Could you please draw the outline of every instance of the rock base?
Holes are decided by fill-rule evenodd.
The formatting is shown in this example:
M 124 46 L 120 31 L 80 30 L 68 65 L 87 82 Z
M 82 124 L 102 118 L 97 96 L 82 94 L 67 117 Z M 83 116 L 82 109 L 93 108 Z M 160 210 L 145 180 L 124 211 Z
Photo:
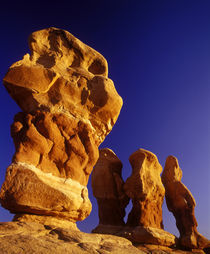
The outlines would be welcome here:
M 33 223 L 37 223 L 42 224 L 49 227 L 54 228 L 60 227 L 65 229 L 67 228 L 75 231 L 79 231 L 79 229 L 77 227 L 76 223 L 67 220 L 63 220 L 55 217 L 49 216 L 44 216 L 25 214 L 16 214 L 13 219 L 14 222 Z
M 0 200 L 3 207 L 7 209 L 12 213 L 17 214 L 17 213 L 32 214 L 47 216 L 53 216 L 57 218 L 74 222 L 85 219 L 90 214 L 92 207 L 91 203 L 88 197 L 88 192 L 87 187 L 82 185 L 76 181 L 54 176 L 50 173 L 46 173 L 30 164 L 20 163 L 14 163 L 10 165 L 7 170 L 5 181 L 2 186 L 0 193 Z
M 178 239 L 172 234 L 164 230 L 150 227 L 139 227 L 141 226 L 136 227 L 132 227 L 104 225 L 98 225 L 92 232 L 96 233 L 111 234 L 123 237 L 129 239 L 132 243 L 137 244 L 149 244 L 165 246 L 175 247 L 178 241 Z
M 95 234 L 84 233 L 77 230 L 72 230 L 71 228 L 67 228 L 51 226 L 34 222 L 25 222 L 18 221 L 14 222 L 8 222 L 0 223 L 0 235 L 1 239 L 0 244 L 0 254 L 40 254 L 58 254 L 62 253 L 93 254 L 106 254 L 110 253 L 115 254 L 149 254 L 147 253 L 156 254 L 189 254 L 191 253 L 204 254 L 204 252 L 200 250 L 190 251 L 183 251 L 157 245 L 132 245 L 131 241 L 121 237 L 111 235 Z

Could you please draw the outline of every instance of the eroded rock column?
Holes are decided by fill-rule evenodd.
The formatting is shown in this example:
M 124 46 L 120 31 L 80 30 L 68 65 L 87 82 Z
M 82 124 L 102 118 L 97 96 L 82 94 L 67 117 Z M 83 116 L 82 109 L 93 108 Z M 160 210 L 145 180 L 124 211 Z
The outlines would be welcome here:
M 210 247 L 210 241 L 201 235 L 197 230 L 197 222 L 194 214 L 194 210 L 196 203 L 194 198 L 190 191 L 187 188 L 181 181 L 182 177 L 182 171 L 178 164 L 178 160 L 173 156 L 169 156 L 166 161 L 164 169 L 162 176 L 162 181 L 165 187 L 166 193 L 166 200 L 167 206 L 170 212 L 172 212 L 176 220 L 176 224 L 178 229 L 180 233 L 180 242 L 182 246 L 189 248 L 201 248 Z
M 165 191 L 161 181 L 160 174 L 162 170 L 162 166 L 160 165 L 156 156 L 152 153 L 143 149 L 139 149 L 130 156 L 129 160 L 131 164 L 132 168 L 132 174 L 126 181 L 124 187 L 126 193 L 132 200 L 133 206 L 131 211 L 128 217 L 127 226 L 137 226 L 150 227 L 162 229 L 163 228 L 162 215 L 162 205 L 164 197 Z
M 93 232 L 102 232 L 106 231 L 110 233 L 112 229 L 110 228 L 105 229 L 104 225 L 113 226 L 121 226 L 125 225 L 124 220 L 125 212 L 125 208 L 128 204 L 129 200 L 123 189 L 124 182 L 121 175 L 122 171 L 122 163 L 116 155 L 111 149 L 105 148 L 100 150 L 99 154 L 99 158 L 93 170 L 91 178 L 91 182 L 93 191 L 93 195 L 96 197 L 98 205 L 99 222 L 99 226 Z
M 0 192 L 0 201 L 3 207 L 17 214 L 16 218 L 28 217 L 24 214 L 46 215 L 69 220 L 73 222 L 85 219 L 91 211 L 91 204 L 88 197 L 87 183 L 90 174 L 99 156 L 98 147 L 111 130 L 117 119 L 122 105 L 122 100 L 115 89 L 113 82 L 108 77 L 108 68 L 107 63 L 103 56 L 76 38 L 68 32 L 57 28 L 50 28 L 32 33 L 29 39 L 29 44 L 31 55 L 27 54 L 19 61 L 13 64 L 9 69 L 3 81 L 7 90 L 23 111 L 15 116 L 11 131 L 16 150 L 11 164 L 7 170 L 6 177 Z

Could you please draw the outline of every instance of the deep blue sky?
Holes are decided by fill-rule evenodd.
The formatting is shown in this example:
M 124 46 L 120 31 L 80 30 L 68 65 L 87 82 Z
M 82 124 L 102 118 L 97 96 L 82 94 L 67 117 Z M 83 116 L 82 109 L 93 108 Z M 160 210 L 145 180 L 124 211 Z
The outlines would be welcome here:
M 123 163 L 123 176 L 125 180 L 132 172 L 127 158 L 139 148 L 145 148 L 156 154 L 163 167 L 167 156 L 171 154 L 177 157 L 183 172 L 183 182 L 191 191 L 195 198 L 197 205 L 195 210 L 200 232 L 210 239 L 210 137 L 209 133 L 210 119 L 210 0 L 159 0 L 99 1 L 61 1 L 10 1 L 1 3 L 0 16 L 1 39 L 0 44 L 0 75 L 1 81 L 9 66 L 16 61 L 20 60 L 24 54 L 29 52 L 27 38 L 31 32 L 52 26 L 67 30 L 78 38 L 104 55 L 109 65 L 109 76 L 114 82 L 117 90 L 124 100 L 124 104 L 117 123 L 101 147 L 108 147 L 114 150 Z M 16 113 L 20 110 L 1 84 L 0 90 L 1 125 L 0 142 L 0 184 L 3 183 L 6 168 L 11 163 L 14 147 L 10 134 L 10 126 Z M 78 224 L 81 229 L 88 232 L 98 224 L 96 201 L 93 197 L 89 183 L 90 198 L 93 204 L 93 210 L 90 216 L 84 221 Z M 164 205 L 163 214 L 165 229 L 177 235 L 175 221 Z M 0 207 L 0 221 L 11 221 L 12 215 Z

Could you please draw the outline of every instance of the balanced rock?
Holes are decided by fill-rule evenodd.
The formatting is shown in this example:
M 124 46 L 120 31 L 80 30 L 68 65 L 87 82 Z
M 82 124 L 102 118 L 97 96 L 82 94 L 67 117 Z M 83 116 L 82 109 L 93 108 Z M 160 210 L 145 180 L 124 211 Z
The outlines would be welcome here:
M 123 189 L 124 182 L 121 175 L 122 167 L 122 163 L 113 151 L 107 148 L 105 148 L 100 150 L 99 154 L 99 158 L 93 170 L 92 174 L 91 181 L 93 192 L 93 194 L 97 199 L 99 215 L 99 225 L 93 232 L 100 232 L 100 226 L 102 225 L 121 226 L 125 224 L 123 219 L 125 215 L 125 208 L 129 202 L 129 198 L 126 195 Z
M 5 180 L 0 193 L 0 201 L 2 205 L 13 213 L 23 214 L 28 213 L 39 215 L 49 215 L 74 221 L 83 220 L 88 216 L 91 210 L 91 204 L 88 197 L 87 183 L 90 174 L 99 156 L 98 147 L 111 130 L 117 119 L 122 106 L 122 100 L 115 89 L 113 82 L 108 77 L 108 70 L 107 63 L 104 57 L 66 31 L 54 27 L 35 32 L 29 37 L 29 46 L 31 50 L 31 55 L 27 54 L 19 61 L 13 64 L 9 69 L 3 81 L 7 90 L 23 111 L 15 116 L 14 122 L 11 128 L 11 132 L 15 145 L 16 151 L 13 157 L 13 163 L 8 167 Z
M 139 226 L 156 228 L 161 229 L 163 228 L 162 217 L 162 205 L 164 197 L 165 191 L 161 181 L 160 175 L 162 168 L 158 161 L 157 157 L 152 153 L 148 151 L 143 149 L 139 149 L 130 156 L 129 160 L 131 164 L 132 168 L 132 175 L 125 181 L 124 189 L 126 193 L 132 200 L 133 206 L 131 211 L 128 216 L 127 225 L 130 226 Z
M 182 177 L 182 171 L 179 166 L 178 161 L 174 156 L 169 156 L 166 160 L 164 170 L 162 176 L 162 181 L 165 187 L 166 195 L 166 201 L 168 209 L 172 212 L 176 220 L 176 224 L 180 234 L 180 242 L 183 247 L 190 248 L 201 248 L 201 249 L 205 248 L 210 247 L 210 241 L 201 235 L 197 230 L 197 222 L 194 214 L 194 210 L 196 203 L 191 193 L 187 188 L 181 181 Z

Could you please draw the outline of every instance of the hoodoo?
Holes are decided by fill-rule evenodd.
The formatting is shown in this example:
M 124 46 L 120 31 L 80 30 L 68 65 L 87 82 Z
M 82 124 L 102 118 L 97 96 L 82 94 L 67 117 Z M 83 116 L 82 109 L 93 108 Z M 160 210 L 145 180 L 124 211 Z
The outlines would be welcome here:
M 130 177 L 126 180 L 124 188 L 127 195 L 132 199 L 133 207 L 128 217 L 127 226 L 140 226 L 157 228 L 161 229 L 163 228 L 162 215 L 162 207 L 165 191 L 165 190 L 161 181 L 160 173 L 162 172 L 162 167 L 159 163 L 157 157 L 152 153 L 148 151 L 143 149 L 139 149 L 130 156 L 129 160 L 131 164 L 132 168 L 132 173 Z
M 182 171 L 179 166 L 177 158 L 173 156 L 169 156 L 167 157 L 162 177 L 162 181 L 165 187 L 166 193 L 166 200 L 167 206 L 170 212 L 172 212 L 176 220 L 176 224 L 178 229 L 180 233 L 180 244 L 184 247 L 192 249 L 193 248 L 198 248 L 202 249 L 205 248 L 210 247 L 210 241 L 200 234 L 197 230 L 197 222 L 194 214 L 194 210 L 196 203 L 194 198 L 190 191 L 187 188 L 181 181 L 182 177 Z
M 129 199 L 123 190 L 124 182 L 121 175 L 122 169 L 122 163 L 114 152 L 111 149 L 105 148 L 100 150 L 99 154 L 99 158 L 93 170 L 91 180 L 92 187 L 93 191 L 93 195 L 96 197 L 98 205 L 99 219 L 99 224 L 97 228 L 93 232 L 102 232 L 111 230 L 110 226 L 121 226 L 125 225 L 124 220 L 125 212 L 125 208 L 129 201 Z
M 88 197 L 87 183 L 90 174 L 99 156 L 98 147 L 111 130 L 117 119 L 122 106 L 122 98 L 118 95 L 113 83 L 108 77 L 108 65 L 104 57 L 96 51 L 83 43 L 67 31 L 53 27 L 32 33 L 29 39 L 29 45 L 32 55 L 26 54 L 23 59 L 11 65 L 3 81 L 5 86 L 9 93 L 23 111 L 16 115 L 11 130 L 16 149 L 12 163 L 7 170 L 5 181 L 1 189 L 0 200 L 3 207 L 17 214 L 16 219 L 28 218 L 31 213 L 38 220 L 40 214 L 68 220 L 73 222 L 85 219 L 91 211 L 91 204 Z

